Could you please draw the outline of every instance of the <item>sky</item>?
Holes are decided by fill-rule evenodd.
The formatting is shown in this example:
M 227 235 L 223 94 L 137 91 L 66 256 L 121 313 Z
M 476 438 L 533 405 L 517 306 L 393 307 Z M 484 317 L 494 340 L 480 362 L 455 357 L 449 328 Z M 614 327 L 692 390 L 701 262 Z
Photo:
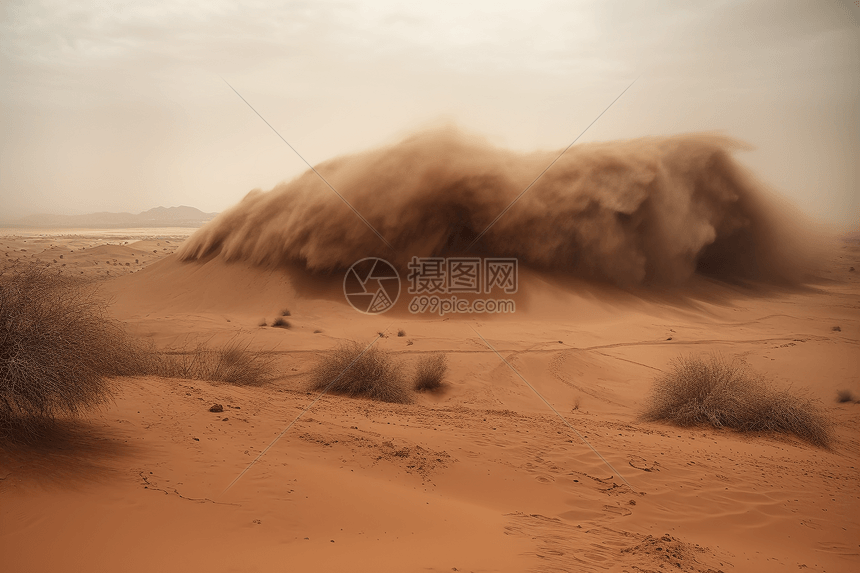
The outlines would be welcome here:
M 515 150 L 564 149 L 635 79 L 635 83 L 579 140 L 588 142 L 695 131 L 717 131 L 750 143 L 755 148 L 736 157 L 785 198 L 817 220 L 840 229 L 856 229 L 860 220 L 860 112 L 860 9 L 854 0 L 738 0 L 622 2 L 608 0 L 438 1 L 430 3 L 379 1 L 232 2 L 223 0 L 151 2 L 3 0 L 0 17 L 0 221 L 37 213 L 139 212 L 157 206 L 191 205 L 206 211 L 223 211 L 254 188 L 269 189 L 308 168 L 230 88 L 228 81 L 310 164 L 393 142 L 419 129 L 449 122 Z

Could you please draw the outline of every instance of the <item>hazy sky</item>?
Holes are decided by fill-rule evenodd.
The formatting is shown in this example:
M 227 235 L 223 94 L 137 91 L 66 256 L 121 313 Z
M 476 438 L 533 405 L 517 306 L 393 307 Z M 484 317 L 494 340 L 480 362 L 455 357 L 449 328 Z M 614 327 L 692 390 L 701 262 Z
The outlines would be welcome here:
M 584 136 L 581 142 L 716 129 L 752 143 L 757 149 L 737 156 L 782 194 L 816 218 L 854 228 L 860 220 L 858 93 L 860 89 L 860 13 L 852 0 L 696 1 L 615 2 L 606 0 L 405 2 L 383 1 L 231 2 L 219 0 L 153 2 L 3 1 L 0 10 L 0 220 L 40 212 L 141 211 L 155 206 L 192 205 L 207 211 L 223 211 L 254 187 L 267 189 L 307 168 L 221 80 L 226 78 L 312 165 L 337 155 L 388 143 L 422 126 L 448 120 L 506 147 L 525 150 L 565 148 L 634 78 L 641 78 Z

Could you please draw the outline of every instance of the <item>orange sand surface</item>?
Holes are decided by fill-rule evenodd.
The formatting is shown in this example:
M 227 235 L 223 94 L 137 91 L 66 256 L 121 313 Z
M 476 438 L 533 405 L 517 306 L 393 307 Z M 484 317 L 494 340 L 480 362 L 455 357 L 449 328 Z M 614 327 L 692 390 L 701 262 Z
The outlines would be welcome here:
M 816 284 L 789 290 L 752 290 L 698 278 L 684 295 L 649 295 L 570 284 L 523 270 L 515 315 L 414 316 L 400 309 L 378 316 L 360 315 L 344 302 L 341 276 L 310 276 L 291 269 L 265 269 L 216 257 L 183 264 L 172 254 L 190 230 L 0 232 L 0 259 L 35 262 L 98 280 L 111 312 L 133 334 L 164 348 L 198 340 L 217 342 L 237 338 L 275 356 L 279 377 L 261 388 L 147 377 L 120 380 L 115 402 L 83 420 L 64 421 L 52 438 L 35 445 L 0 448 L 0 551 L 3 571 L 829 571 L 860 571 L 860 404 L 835 402 L 837 389 L 860 395 L 860 271 L 860 243 L 835 242 Z M 638 419 L 651 383 L 678 355 L 713 351 L 742 359 L 780 384 L 805 388 L 822 401 L 837 423 L 837 443 L 828 451 L 785 436 L 741 434 L 708 428 L 679 428 Z M 369 344 L 381 330 L 380 344 L 410 367 L 419 357 L 438 350 L 447 353 L 449 368 L 444 392 L 418 395 L 414 404 L 396 405 L 327 395 L 311 406 L 231 488 L 227 486 L 318 397 L 307 391 L 308 373 L 318 354 L 347 339 Z M 618 471 L 614 472 L 480 339 L 478 332 Z M 291 329 L 260 327 L 284 309 L 290 309 Z M 214 402 L 225 406 L 222 414 L 208 411 Z

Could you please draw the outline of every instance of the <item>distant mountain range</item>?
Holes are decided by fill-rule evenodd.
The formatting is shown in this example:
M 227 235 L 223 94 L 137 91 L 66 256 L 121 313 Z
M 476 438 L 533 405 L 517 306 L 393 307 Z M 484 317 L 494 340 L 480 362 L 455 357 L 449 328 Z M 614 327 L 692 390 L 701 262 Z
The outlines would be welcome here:
M 157 227 L 198 227 L 215 217 L 218 213 L 205 213 L 193 207 L 185 206 L 176 207 L 157 207 L 138 214 L 104 212 L 80 215 L 55 215 L 41 214 L 33 215 L 7 222 L 6 225 L 17 227 L 57 228 L 67 227 L 72 228 L 124 228 Z

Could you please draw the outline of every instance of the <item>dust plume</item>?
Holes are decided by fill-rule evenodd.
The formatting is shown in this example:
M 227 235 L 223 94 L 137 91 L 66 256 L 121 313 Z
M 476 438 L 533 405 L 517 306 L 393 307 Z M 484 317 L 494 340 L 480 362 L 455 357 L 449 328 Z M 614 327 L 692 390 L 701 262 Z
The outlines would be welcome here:
M 498 220 L 469 253 L 466 248 L 558 155 L 559 151 L 524 154 L 502 149 L 450 127 L 422 132 L 390 146 L 326 161 L 315 167 L 394 248 L 390 250 L 311 170 L 267 192 L 256 190 L 193 235 L 177 252 L 183 261 L 221 256 L 228 261 L 243 260 L 264 266 L 297 262 L 316 272 L 342 269 L 365 257 L 380 256 L 402 267 L 413 257 L 471 255 L 517 257 L 522 265 L 625 286 L 646 285 L 680 285 L 698 272 L 724 280 L 797 281 L 805 270 L 801 234 L 777 199 L 732 158 L 731 153 L 744 145 L 720 135 L 694 134 L 579 145 L 569 149 L 505 215 Z

